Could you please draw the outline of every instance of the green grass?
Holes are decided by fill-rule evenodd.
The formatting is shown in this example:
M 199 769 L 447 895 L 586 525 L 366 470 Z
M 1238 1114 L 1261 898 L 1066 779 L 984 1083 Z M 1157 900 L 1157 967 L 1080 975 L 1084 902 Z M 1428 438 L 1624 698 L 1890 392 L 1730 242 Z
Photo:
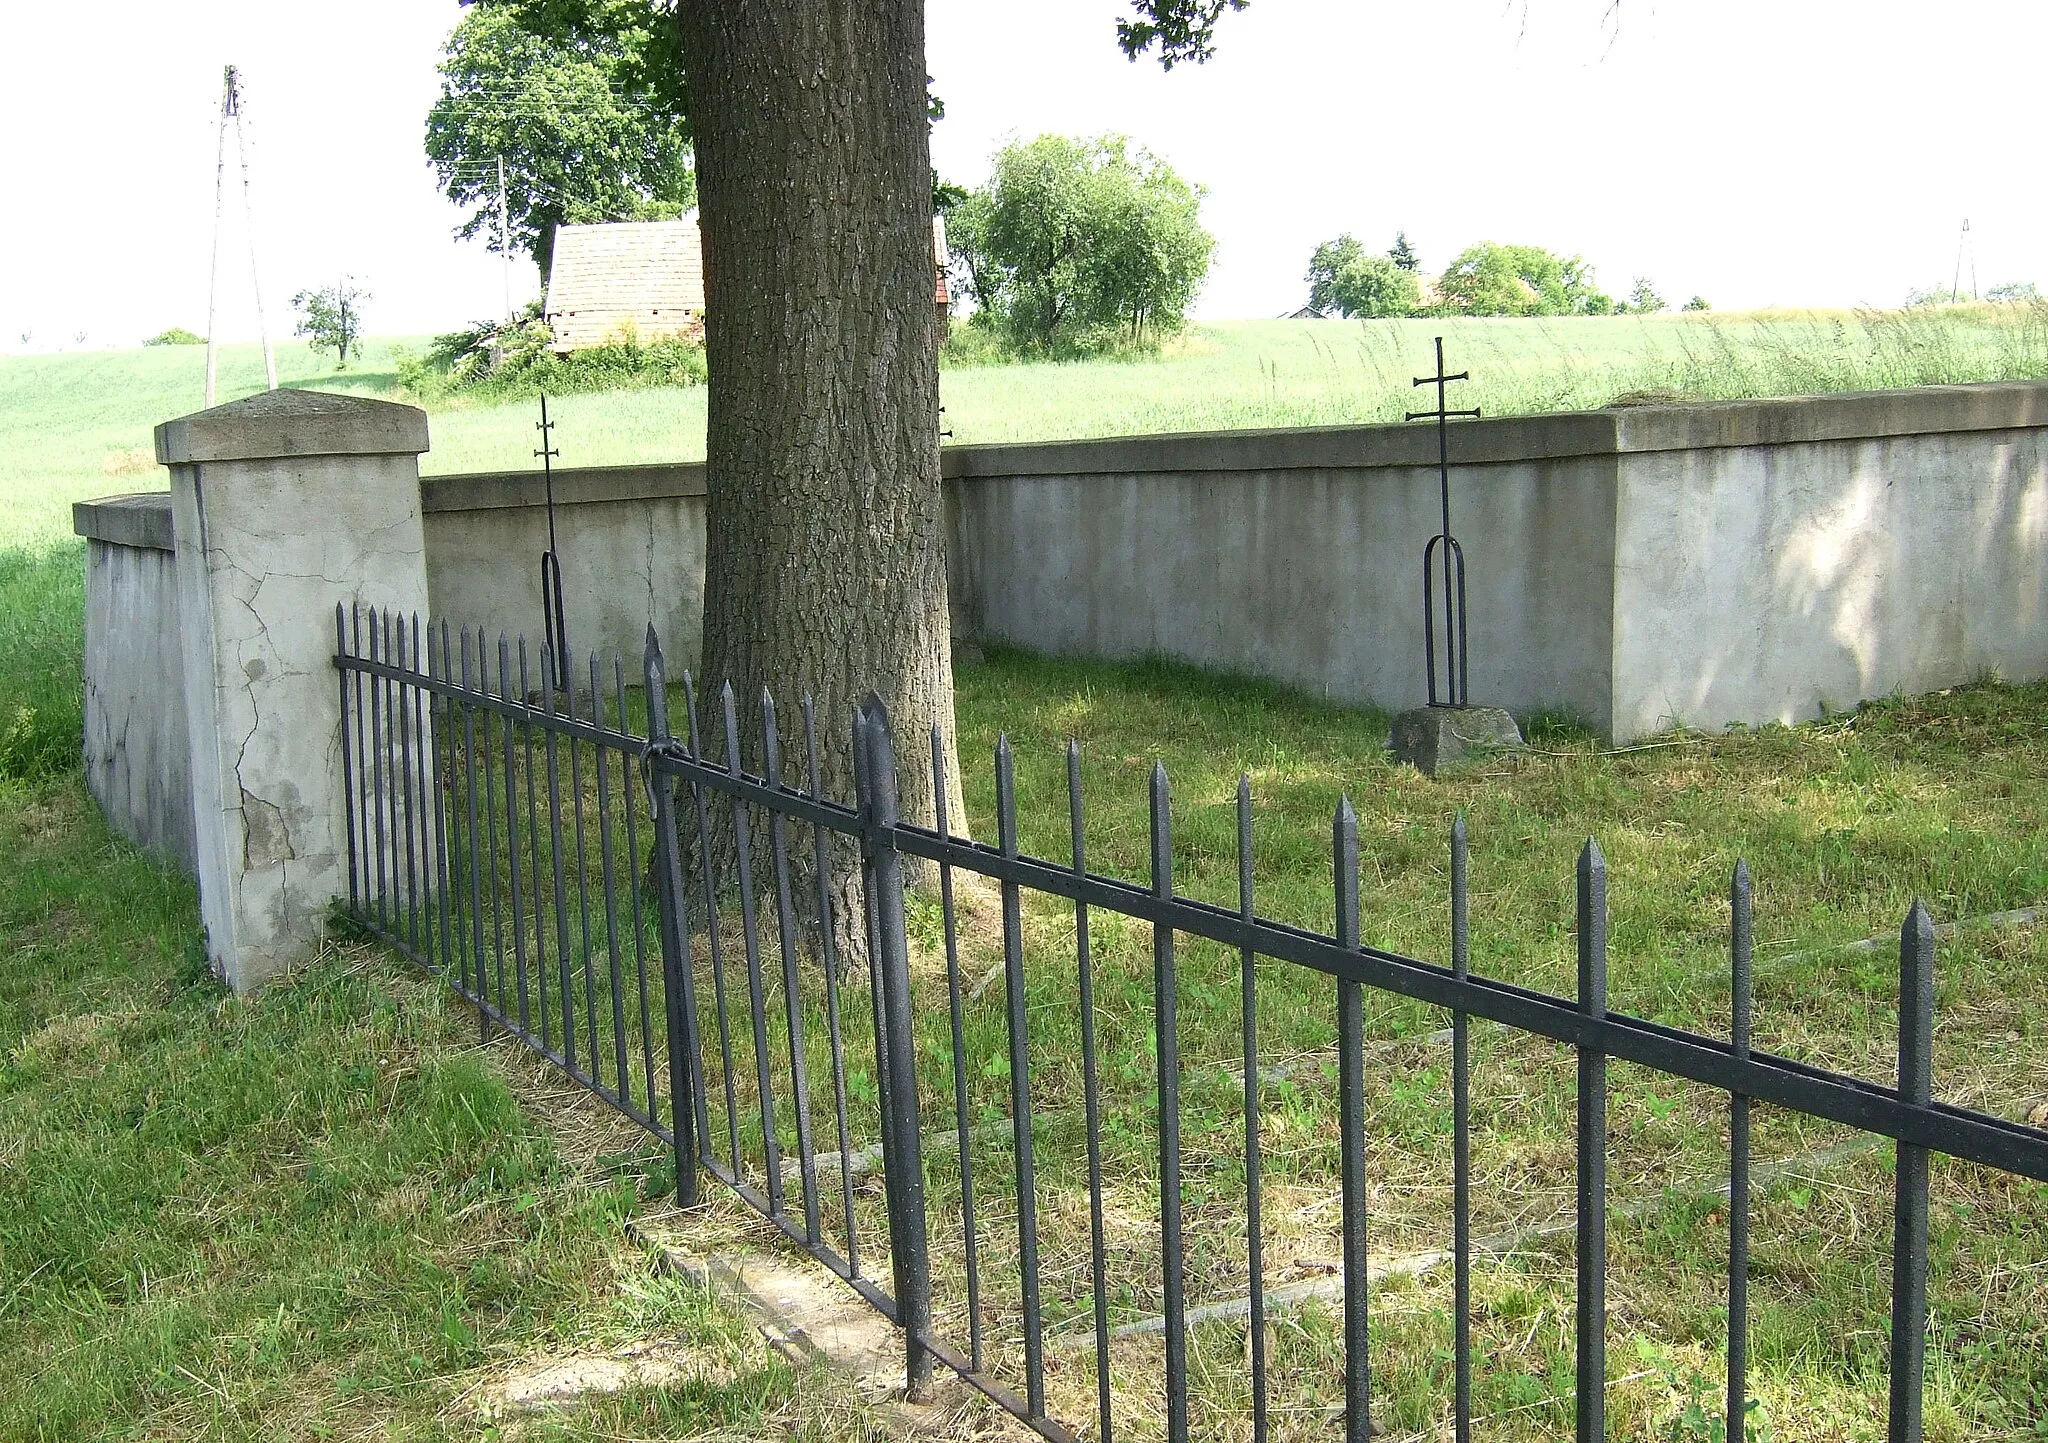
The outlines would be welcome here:
M 1484 320 L 1250 321 L 1200 324 L 1153 359 L 949 367 L 941 378 L 947 425 L 958 444 L 1231 428 L 1397 421 L 1412 401 L 1411 377 L 1430 369 L 1430 337 L 1443 334 L 1452 364 L 1475 374 L 1463 401 L 1503 415 L 1595 407 L 1643 391 L 1721 398 L 2048 376 L 2048 310 L 2024 306 L 1978 306 L 1895 312 L 1807 312 Z M 154 424 L 199 407 L 204 369 L 201 348 L 167 347 L 0 360 L 0 547 L 43 542 L 69 535 L 69 503 L 89 496 L 163 485 L 149 452 Z M 569 395 L 554 406 L 565 465 L 702 459 L 706 392 L 699 387 Z M 531 466 L 533 409 L 530 403 L 474 404 L 456 400 L 431 403 L 433 446 L 423 466 L 434 473 Z M 372 340 L 365 358 L 341 374 L 296 341 L 277 348 L 284 382 L 380 396 L 396 393 L 396 347 L 424 348 L 421 338 Z M 220 393 L 230 400 L 262 385 L 260 351 L 247 345 L 223 347 Z
M 699 1290 L 661 1275 L 623 1237 L 624 1219 L 658 1202 L 592 1156 L 617 1147 L 608 1128 L 547 1100 L 554 1090 L 518 1053 L 475 1046 L 473 1023 L 445 1005 L 443 991 L 371 948 L 339 946 L 253 1001 L 228 997 L 205 977 L 191 888 L 108 836 L 75 775 L 33 784 L 0 782 L 0 952 L 0 1275 L 0 1438 L 407 1439 L 506 1437 L 594 1440 L 633 1436 L 856 1438 L 868 1425 L 820 1380 L 794 1371 Z M 679 1370 L 671 1381 L 517 1420 L 492 1401 L 503 1378 L 535 1360 L 650 1343 Z
M 1572 861 L 1587 834 L 1600 838 L 1611 864 L 1611 1005 L 1675 1026 L 1726 1034 L 1728 872 L 1741 856 L 1757 874 L 1757 1046 L 1887 1081 L 1895 1058 L 1896 957 L 1838 945 L 1890 933 L 1915 895 L 1948 921 L 2048 899 L 2048 687 L 1974 686 L 1819 723 L 1605 754 L 1589 738 L 1551 728 L 1534 750 L 1430 783 L 1385 756 L 1385 718 L 1161 662 L 1112 667 L 999 652 L 957 677 L 963 785 L 976 835 L 995 835 L 990 754 L 1002 729 L 1014 742 L 1023 849 L 1052 859 L 1068 856 L 1064 741 L 1083 741 L 1090 865 L 1141 883 L 1147 879 L 1146 776 L 1157 757 L 1172 774 L 1176 890 L 1235 904 L 1235 781 L 1252 776 L 1259 912 L 1327 932 L 1331 924 L 1330 821 L 1342 794 L 1360 813 L 1366 941 L 1441 963 L 1448 953 L 1446 828 L 1461 809 L 1472 827 L 1474 965 L 1490 976 L 1569 995 L 1574 971 Z M 1764 1108 L 1755 1119 L 1756 1161 L 1795 1164 L 1760 1190 L 1755 1215 L 1754 1385 L 1778 1440 L 1864 1438 L 1883 1415 L 1890 1214 L 1888 1149 L 1797 1163 L 1853 1139 L 1845 1130 Z M 1694 1388 L 1718 1388 L 1725 1209 L 1711 1194 L 1725 1170 L 1726 1099 L 1646 1070 L 1613 1067 L 1612 1404 L 1620 1437 L 1664 1437 Z M 1479 1269 L 1480 1408 L 1494 1437 L 1544 1438 L 1569 1425 L 1573 1056 L 1556 1046 L 1483 1025 L 1475 1030 L 1476 1230 L 1481 1238 L 1549 1227 Z M 2023 1437 L 2048 1397 L 2048 1189 L 1959 1164 L 1937 1166 L 1930 1438 Z M 1086 1174 L 1073 911 L 1027 895 L 1022 925 L 1051 1399 L 1069 1421 L 1092 1412 Z M 1320 974 L 1269 961 L 1258 969 L 1268 1280 L 1318 1277 L 1339 1252 L 1333 988 Z M 1160 1309 L 1152 935 L 1146 926 L 1097 911 L 1089 918 L 1101 1065 L 1111 1321 L 1132 1322 Z M 1185 937 L 1178 951 L 1183 1149 L 1190 1306 L 1240 1297 L 1247 1288 L 1237 956 Z M 1965 930 L 1939 947 L 1936 1095 L 2011 1118 L 2048 1096 L 2048 928 Z M 1432 1008 L 1367 996 L 1372 1249 L 1385 1261 L 1442 1248 L 1448 1235 L 1448 1055 Z M 980 991 L 963 1009 L 986 1331 L 995 1372 L 1022 1378 L 1000 906 L 993 889 L 957 874 L 962 976 Z M 953 1078 L 941 911 L 929 895 L 909 909 L 940 1329 L 965 1343 L 961 1176 L 949 1139 Z M 1383 1415 L 1398 1438 L 1436 1437 L 1448 1392 L 1447 1268 L 1384 1283 L 1373 1335 Z M 1290 1400 L 1278 1437 L 1315 1436 L 1338 1393 L 1340 1349 L 1332 1307 L 1316 1303 L 1274 1324 L 1275 1396 Z M 1237 1438 L 1249 1410 L 1241 1323 L 1195 1331 L 1198 1436 Z M 741 1147 L 757 1185 L 764 1178 L 736 906 L 722 914 Z M 1112 1356 L 1128 1436 L 1153 1437 L 1160 1360 L 1155 1342 L 1127 1341 Z M 772 900 L 762 901 L 761 937 L 780 1148 L 794 1154 Z M 876 1137 L 873 1053 L 863 994 L 845 1006 L 854 1143 Z M 807 973 L 802 996 L 818 1146 L 833 1147 L 821 981 Z M 724 1153 L 724 1066 L 712 1027 L 708 939 L 695 944 L 717 1150 Z M 853 1195 L 870 1273 L 884 1277 L 882 1200 L 872 1176 Z M 841 1244 L 837 1168 L 822 1168 L 826 1235 Z

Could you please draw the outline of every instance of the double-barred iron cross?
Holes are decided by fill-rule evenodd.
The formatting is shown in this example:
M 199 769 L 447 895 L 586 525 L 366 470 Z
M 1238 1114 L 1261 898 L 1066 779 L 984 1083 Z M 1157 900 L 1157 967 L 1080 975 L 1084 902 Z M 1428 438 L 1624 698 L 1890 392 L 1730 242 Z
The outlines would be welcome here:
M 1435 338 L 1436 374 L 1413 379 L 1414 386 L 1435 385 L 1438 405 L 1431 411 L 1406 413 L 1405 420 L 1434 419 L 1438 423 L 1441 529 L 1426 545 L 1424 561 L 1424 610 L 1428 706 L 1461 708 L 1468 705 L 1468 642 L 1465 600 L 1465 564 L 1461 546 L 1452 533 L 1448 478 L 1448 419 L 1455 417 L 1480 417 L 1480 410 L 1447 408 L 1447 384 L 1469 379 L 1469 372 L 1446 374 L 1442 338 Z M 1444 637 L 1442 650 L 1443 688 L 1438 685 L 1439 650 L 1435 633 L 1436 573 L 1441 567 Z
M 557 551 L 555 507 L 552 485 L 552 460 L 561 454 L 552 443 L 553 422 L 549 418 L 545 394 L 540 397 L 541 420 L 535 425 L 541 436 L 541 446 L 532 454 L 543 461 L 549 544 L 541 559 L 541 582 L 544 618 L 544 644 L 553 651 L 554 663 L 549 681 L 559 691 L 572 693 L 570 660 L 568 652 L 560 563 Z

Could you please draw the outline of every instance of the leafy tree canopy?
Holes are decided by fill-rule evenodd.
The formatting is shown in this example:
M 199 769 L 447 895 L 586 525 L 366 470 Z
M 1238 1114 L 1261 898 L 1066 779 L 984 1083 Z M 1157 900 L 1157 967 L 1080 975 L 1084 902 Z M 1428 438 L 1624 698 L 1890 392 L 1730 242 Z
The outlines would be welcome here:
M 1412 273 L 1420 270 L 1420 257 L 1408 240 L 1404 231 L 1397 231 L 1394 244 L 1387 253 L 1388 258 L 1399 268 Z
M 1559 315 L 1613 310 L 1613 302 L 1594 288 L 1591 268 L 1579 257 L 1561 258 L 1540 247 L 1481 242 L 1458 254 L 1437 282 L 1444 310 L 1474 316 Z
M 1635 277 L 1626 305 L 1627 310 L 1634 313 L 1655 313 L 1667 309 L 1667 303 L 1647 277 Z
M 1682 310 L 1690 312 L 1705 312 L 1711 310 L 1711 304 L 1704 296 L 1696 294 L 1683 305 Z
M 186 328 L 173 326 L 143 341 L 143 346 L 204 345 L 206 338 L 195 333 Z
M 337 368 L 345 368 L 351 354 L 359 355 L 362 330 L 362 305 L 371 297 L 349 277 L 344 277 L 331 285 L 316 289 L 302 290 L 292 297 L 291 305 L 298 316 L 294 334 L 307 337 L 312 350 L 335 350 Z
M 695 189 L 677 50 L 656 9 L 643 0 L 499 0 L 473 7 L 457 25 L 443 53 L 441 95 L 429 112 L 425 150 L 449 199 L 474 209 L 456 233 L 466 239 L 481 235 L 498 250 L 498 162 L 504 162 L 507 218 L 511 245 L 532 255 L 545 277 L 551 262 L 554 230 L 562 224 L 673 218 L 694 203 Z
M 1309 305 L 1320 313 L 1334 311 L 1346 317 L 1380 317 L 1413 315 L 1420 305 L 1418 280 L 1412 269 L 1402 267 L 1392 255 L 1368 255 L 1358 239 L 1347 233 L 1317 247 L 1305 278 L 1310 286 Z
M 951 209 L 948 225 L 949 246 L 979 309 L 978 317 L 1021 350 L 1051 354 L 1078 352 L 1177 330 L 1207 274 L 1214 242 L 1199 220 L 1200 191 L 1152 154 L 1117 135 L 1088 140 L 1046 136 L 1004 148 L 994 159 L 990 183 Z
M 1132 61 L 1149 50 L 1156 50 L 1163 68 L 1168 70 L 1181 61 L 1206 62 L 1214 53 L 1214 28 L 1225 11 L 1242 11 L 1250 0 L 1129 0 L 1137 19 L 1117 21 L 1118 42 Z

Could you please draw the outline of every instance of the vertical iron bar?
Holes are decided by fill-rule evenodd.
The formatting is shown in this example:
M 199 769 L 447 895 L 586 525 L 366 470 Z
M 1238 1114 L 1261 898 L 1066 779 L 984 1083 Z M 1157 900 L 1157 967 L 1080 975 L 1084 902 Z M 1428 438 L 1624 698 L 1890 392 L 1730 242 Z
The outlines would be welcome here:
M 539 840 L 540 827 L 535 776 L 534 727 L 530 721 L 522 727 L 523 740 L 528 850 L 528 876 L 532 899 L 534 963 L 534 985 L 539 1005 L 539 1046 L 544 1054 L 549 1052 L 548 961 L 547 955 L 545 905 L 543 900 Z M 522 704 L 531 707 L 528 645 L 522 633 L 519 643 L 519 683 Z
M 694 780 L 691 784 L 697 823 L 699 873 L 704 893 L 706 928 L 713 977 L 715 1008 L 718 1021 L 730 1164 L 735 1176 L 742 1172 L 731 1035 L 724 974 L 723 946 L 716 902 L 716 879 L 704 785 Z M 703 763 L 692 677 L 687 669 L 683 678 L 685 694 L 689 755 L 693 762 Z
M 573 1075 L 576 1071 L 576 1029 L 564 846 L 565 842 L 561 802 L 558 730 L 550 725 L 545 730 L 545 751 L 548 798 L 552 896 L 556 938 L 556 966 L 562 1040 L 563 1066 Z M 558 691 L 553 678 L 566 663 L 557 658 L 551 666 L 546 645 L 542 646 L 543 714 L 550 719 L 556 717 L 555 700 Z
M 757 907 L 752 874 L 750 822 L 752 807 L 735 795 L 731 800 L 736 869 L 749 994 L 751 1028 L 763 1139 L 764 1165 L 771 1216 L 783 1213 L 785 1203 L 767 1027 L 766 1007 L 758 937 Z M 735 695 L 729 680 L 722 687 L 721 703 L 725 732 L 727 774 L 736 779 L 742 777 Z
M 1730 1227 L 1727 1386 L 1724 1431 L 1728 1443 L 1745 1443 L 1747 1409 L 1747 1303 L 1750 1190 L 1750 1099 L 1742 1094 L 1730 1094 Z M 1731 998 L 1733 1054 L 1738 1060 L 1747 1061 L 1751 1053 L 1753 924 L 1751 876 L 1745 862 L 1737 860 L 1731 882 Z
M 398 751 L 394 764 L 394 779 L 398 805 L 403 815 L 402 832 L 405 850 L 403 869 L 406 891 L 404 909 L 406 943 L 415 955 L 419 955 L 419 892 L 412 789 L 413 765 L 409 703 L 414 688 L 409 681 L 399 681 L 392 686 Z M 392 619 L 391 635 L 396 643 L 389 656 L 390 664 L 401 669 L 405 668 L 410 652 L 405 616 L 400 614 Z
M 1045 1407 L 1040 1280 L 1037 1231 L 1027 995 L 1022 950 L 1021 895 L 1017 882 L 1003 881 L 1001 888 L 1010 1088 L 1016 1168 L 1021 1285 L 1027 1382 L 1027 1406 L 1031 1417 L 1043 1417 Z M 1006 734 L 999 737 L 996 755 L 999 849 L 1007 859 L 1019 856 L 1012 753 Z
M 868 902 L 879 950 L 873 961 L 889 1041 L 885 1126 L 895 1137 L 896 1205 L 891 1214 L 891 1246 L 898 1310 L 905 1337 L 907 1390 L 913 1399 L 927 1394 L 934 1360 L 924 1343 L 930 1332 L 931 1288 L 921 1153 L 919 1097 L 903 899 L 904 883 L 893 831 L 899 822 L 896 762 L 888 714 L 879 696 L 871 693 L 866 703 L 863 729 L 867 759 L 869 876 L 874 886 Z
M 613 833 L 610 809 L 608 752 L 616 750 L 606 742 L 593 743 L 593 762 L 596 770 L 601 874 L 612 1020 L 616 1091 L 622 1104 L 630 1106 L 629 1061 L 614 860 Z M 608 730 L 597 654 L 589 654 L 589 678 L 593 724 L 601 731 Z
M 485 867 L 492 922 L 492 955 L 490 967 L 493 997 L 502 1016 L 507 1010 L 505 1001 L 503 907 L 497 872 L 500 857 L 494 788 L 491 778 L 491 763 L 493 711 L 480 707 L 483 727 L 483 800 L 487 851 Z M 477 636 L 478 692 L 480 698 L 489 696 L 490 679 L 486 633 L 480 626 Z
M 854 1212 L 846 1086 L 846 1075 L 831 887 L 831 838 L 823 822 L 813 823 L 814 858 L 820 953 L 825 974 L 827 1015 L 848 1268 L 854 1276 L 860 1276 L 856 1220 Z M 813 800 L 824 801 L 821 778 L 813 699 L 806 693 L 802 702 L 806 748 L 808 791 Z
M 470 873 L 468 910 L 472 964 L 474 972 L 473 999 L 478 1005 L 480 1039 L 489 1041 L 489 1019 L 483 1005 L 486 999 L 484 943 L 481 921 L 483 885 L 477 839 L 479 830 L 475 789 L 475 708 L 470 699 L 474 692 L 470 634 L 465 626 L 461 636 L 461 677 L 464 736 L 463 754 L 464 796 L 467 813 L 466 839 Z
M 360 916 L 361 900 L 357 846 L 359 837 L 355 811 L 359 800 L 356 787 L 354 759 L 350 745 L 350 686 L 353 673 L 341 660 L 348 654 L 345 614 L 342 602 L 335 605 L 336 651 L 341 723 L 341 749 L 344 778 L 345 826 L 348 855 L 349 910 L 352 916 Z
M 978 1374 L 984 1369 L 984 1346 L 980 1304 L 978 1231 L 975 1216 L 969 1104 L 966 1071 L 963 1005 L 951 863 L 940 861 L 939 870 L 953 1064 L 954 1104 L 962 1195 L 962 1229 L 970 1347 L 970 1369 Z M 939 724 L 933 723 L 930 736 L 936 829 L 942 838 L 950 837 L 949 805 L 943 733 Z M 1089 1050 L 1087 1008 L 1084 991 L 1084 1060 Z M 1085 918 L 1080 945 L 1085 950 Z
M 1261 1083 L 1258 1061 L 1257 981 L 1256 954 L 1250 946 L 1240 949 L 1241 1025 L 1244 1072 L 1244 1121 L 1249 1289 L 1249 1346 L 1253 1401 L 1253 1443 L 1265 1443 L 1268 1431 L 1268 1397 L 1266 1377 L 1265 1297 L 1263 1269 L 1261 1126 Z M 1240 773 L 1236 802 L 1239 898 L 1239 918 L 1249 925 L 1254 921 L 1254 869 L 1251 791 L 1248 774 Z
M 642 888 L 629 870 L 627 883 L 637 986 L 644 1088 L 649 1118 L 658 1118 L 656 1075 L 652 1051 L 652 1025 L 646 950 L 645 923 L 641 898 Z M 638 866 L 641 853 L 638 845 L 634 779 L 629 761 L 621 755 L 621 791 L 627 836 L 626 851 L 629 869 Z M 622 659 L 614 652 L 614 688 L 620 731 L 630 733 Z
M 1176 957 L 1173 929 L 1153 923 L 1155 1015 L 1158 1081 L 1163 1303 L 1168 1443 L 1186 1443 L 1189 1425 L 1187 1387 L 1185 1296 L 1180 1140 Z M 1156 760 L 1150 776 L 1149 815 L 1152 896 L 1163 901 L 1172 898 L 1172 848 L 1169 782 L 1163 763 Z
M 768 808 L 772 862 L 775 876 L 777 919 L 785 994 L 785 1014 L 807 1242 L 816 1247 L 822 1240 L 822 1232 L 801 1011 L 801 992 L 785 813 L 773 805 Z M 764 686 L 761 698 L 764 748 L 764 779 L 771 790 L 782 791 L 780 736 L 773 698 Z
M 1366 1443 L 1373 1431 L 1370 1420 L 1369 1277 L 1365 1150 L 1363 988 L 1356 981 L 1340 980 L 1337 985 L 1345 1354 L 1345 1435 L 1349 1443 Z M 1342 797 L 1333 822 L 1333 866 L 1336 936 L 1339 945 L 1356 953 L 1360 946 L 1359 849 L 1356 814 L 1347 797 Z
M 385 683 L 374 671 L 370 676 L 370 761 L 374 815 L 372 839 L 375 850 L 377 921 L 379 930 L 388 932 L 386 865 L 386 822 L 383 777 L 384 736 L 382 731 L 383 695 Z M 373 606 L 369 611 L 370 658 L 373 662 L 383 660 L 380 645 L 381 626 L 378 612 Z
M 526 943 L 524 898 L 520 870 L 520 846 L 517 816 L 516 741 L 514 721 L 508 716 L 500 719 L 504 772 L 504 799 L 507 861 L 509 878 L 518 1019 L 522 1033 L 530 1033 L 530 1006 Z M 510 703 L 510 654 L 508 639 L 501 633 L 499 641 L 499 697 Z M 520 642 L 522 656 L 525 643 L 522 635 Z
M 456 890 L 451 885 L 451 869 L 454 864 L 453 835 L 457 829 L 453 819 L 452 759 L 453 731 L 447 699 L 437 693 L 430 699 L 429 714 L 434 726 L 433 737 L 433 813 L 437 821 L 438 844 L 435 850 L 439 903 L 437 910 L 440 927 L 440 965 L 444 979 L 458 958 L 455 929 L 459 924 Z M 448 679 L 448 627 L 442 623 L 439 679 Z M 427 638 L 427 671 L 430 677 L 437 675 L 431 623 Z
M 1113 1427 L 1109 1346 L 1107 1266 L 1100 1125 L 1100 1104 L 1092 954 L 1088 928 L 1089 914 L 1086 902 L 1075 900 L 1076 949 L 1081 1029 L 1085 1124 L 1088 1165 L 1093 1308 L 1096 1350 L 1097 1432 L 1101 1443 L 1112 1443 Z M 1085 825 L 1079 744 L 1070 738 L 1066 752 L 1072 864 L 1076 878 L 1086 878 Z
M 1454 1443 L 1469 1443 L 1471 1432 L 1472 1392 L 1471 1315 L 1471 1205 L 1469 1016 L 1461 1010 L 1452 1017 L 1454 1132 L 1454 1312 L 1455 1384 Z M 1462 811 L 1454 818 L 1451 835 L 1452 971 L 1458 981 L 1470 980 L 1468 896 L 1468 844 L 1466 823 Z
M 1888 1443 L 1920 1443 L 1923 1424 L 1923 1393 L 1928 1302 L 1930 1155 L 1925 1147 L 1897 1144 Z M 1925 1107 L 1931 1102 L 1934 1016 L 1934 929 L 1925 903 L 1917 898 L 1901 927 L 1900 958 L 1899 1095 L 1903 1101 Z
M 581 787 L 580 743 L 572 732 L 568 740 L 579 923 L 579 950 L 583 979 L 584 1020 L 588 1074 L 592 1082 L 601 1084 L 601 1054 L 598 1043 L 595 968 L 592 956 L 589 885 L 584 799 Z M 578 714 L 573 659 L 565 657 L 561 663 L 570 718 Z
M 1575 1416 L 1577 1443 L 1597 1443 L 1604 1438 L 1607 1113 L 1607 1059 L 1603 1052 L 1580 1046 L 1578 1053 L 1576 1380 Z M 1605 861 L 1596 842 L 1588 838 L 1577 866 L 1578 989 L 1581 1012 L 1592 1019 L 1606 1016 L 1607 880 Z
M 361 920 L 367 923 L 370 918 L 370 898 L 367 893 L 370 886 L 373 867 L 371 852 L 374 843 L 371 831 L 372 792 L 360 790 L 368 780 L 369 756 L 366 740 L 365 707 L 365 674 L 359 669 L 352 672 L 352 686 L 357 780 L 360 815 L 360 838 L 363 896 Z M 363 635 L 363 608 L 359 601 L 351 604 L 351 655 L 359 659 L 365 658 Z
M 446 864 L 447 909 L 452 925 L 451 950 L 445 967 L 450 984 L 465 995 L 468 990 L 466 981 L 471 950 L 471 926 L 466 889 L 462 886 L 464 863 L 471 846 L 465 827 L 458 785 L 458 757 L 461 747 L 455 718 L 462 703 L 455 695 L 441 698 L 444 768 L 441 783 L 444 815 L 448 818 L 450 839 Z M 444 619 L 440 633 L 440 676 L 453 687 L 458 676 L 450 627 Z
M 688 942 L 686 891 L 682 878 L 674 814 L 674 792 L 657 767 L 649 769 L 650 807 L 656 847 L 656 875 L 672 1128 L 675 1147 L 677 1205 L 691 1207 L 698 1201 L 698 1161 L 701 1148 L 708 1146 L 708 1116 L 703 1091 L 693 973 Z M 643 658 L 650 748 L 659 753 L 669 741 L 665 665 L 654 628 L 649 624 Z
M 433 857 L 439 852 L 438 814 L 430 784 L 431 764 L 431 733 L 428 727 L 430 692 L 423 680 L 426 671 L 422 646 L 423 624 L 419 613 L 414 612 L 409 633 L 410 650 L 407 664 L 414 677 L 408 689 L 412 704 L 412 723 L 416 769 L 409 779 L 417 790 L 421 849 L 420 870 L 423 886 L 431 893 L 436 885 Z M 422 955 L 431 959 L 435 951 L 435 914 L 439 893 L 420 896 Z

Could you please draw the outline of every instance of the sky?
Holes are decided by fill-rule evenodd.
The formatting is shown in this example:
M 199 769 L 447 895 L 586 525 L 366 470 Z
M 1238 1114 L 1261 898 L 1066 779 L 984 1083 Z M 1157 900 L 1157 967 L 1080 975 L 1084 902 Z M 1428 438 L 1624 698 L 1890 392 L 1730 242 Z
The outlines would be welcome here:
M 948 179 L 977 185 L 999 145 L 1047 132 L 1130 135 L 1207 190 L 1202 216 L 1219 243 L 1198 318 L 1273 316 L 1303 303 L 1303 273 L 1316 243 L 1348 230 L 1378 249 L 1404 228 L 1432 272 L 1465 245 L 1488 238 L 1583 255 L 1616 295 L 1644 275 L 1673 303 L 1699 293 L 1719 307 L 1892 305 L 1953 275 L 1966 219 L 1978 285 L 2048 278 L 2048 192 L 2038 158 L 2040 57 L 2048 51 L 2048 7 L 2032 0 L 1438 0 L 1260 0 L 1222 22 L 1216 59 L 1170 72 L 1124 61 L 1113 40 L 1121 0 L 928 0 L 928 64 L 948 115 L 933 131 L 934 162 Z M 9 6 L 10 49 L 39 63 L 14 67 L 1 91 L 0 351 L 125 347 L 169 325 L 206 330 L 221 67 L 242 68 L 260 286 L 272 334 L 289 332 L 289 296 L 348 274 L 369 290 L 368 328 L 383 335 L 443 331 L 502 310 L 506 270 L 480 243 L 452 239 L 462 214 L 438 195 L 420 145 L 440 47 L 461 12 L 453 0 L 99 0 L 99 4 Z M 239 186 L 230 186 L 216 333 L 253 339 L 257 328 Z M 524 263 L 509 278 L 518 299 L 537 293 L 539 277 Z

